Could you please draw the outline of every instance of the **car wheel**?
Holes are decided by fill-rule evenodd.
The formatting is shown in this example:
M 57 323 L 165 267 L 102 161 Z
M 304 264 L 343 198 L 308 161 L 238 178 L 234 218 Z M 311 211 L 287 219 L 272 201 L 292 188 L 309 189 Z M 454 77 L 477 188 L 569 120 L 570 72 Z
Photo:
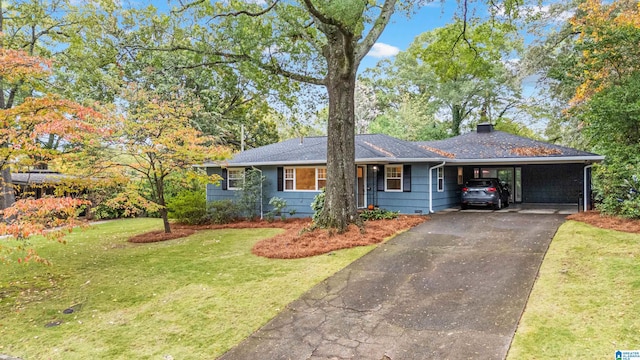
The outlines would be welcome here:
M 461 204 L 461 210 L 465 210 L 469 207 L 468 206 L 467 204 Z
M 497 210 L 498 210 L 502 209 L 502 200 L 500 199 L 498 199 L 498 203 L 494 205 L 494 209 Z

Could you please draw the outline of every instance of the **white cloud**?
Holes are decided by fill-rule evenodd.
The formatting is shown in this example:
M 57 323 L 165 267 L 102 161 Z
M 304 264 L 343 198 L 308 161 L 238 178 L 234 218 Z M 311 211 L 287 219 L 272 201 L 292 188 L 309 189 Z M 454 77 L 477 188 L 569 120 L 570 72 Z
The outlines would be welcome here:
M 394 46 L 382 43 L 375 43 L 372 48 L 367 55 L 372 57 L 379 58 L 383 58 L 395 56 L 399 53 L 400 49 Z
M 570 19 L 574 14 L 574 9 L 568 9 L 560 3 L 553 4 L 532 6 L 520 6 L 520 13 L 526 16 L 536 16 L 548 19 L 554 22 L 564 22 Z M 506 14 L 502 5 L 494 6 L 495 15 L 502 17 Z
M 530 13 L 535 15 L 540 14 L 548 17 L 558 22 L 564 22 L 570 19 L 574 14 L 574 10 L 570 10 L 562 9 L 555 7 L 551 5 L 544 5 L 540 6 L 533 6 L 526 8 Z

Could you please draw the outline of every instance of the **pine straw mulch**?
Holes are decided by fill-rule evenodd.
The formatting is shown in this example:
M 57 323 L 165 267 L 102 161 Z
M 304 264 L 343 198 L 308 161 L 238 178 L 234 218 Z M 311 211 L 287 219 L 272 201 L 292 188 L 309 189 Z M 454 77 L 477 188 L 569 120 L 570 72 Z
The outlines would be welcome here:
M 289 259 L 313 256 L 331 252 L 337 250 L 380 243 L 388 237 L 417 225 L 430 218 L 426 216 L 409 216 L 403 215 L 396 219 L 390 220 L 378 220 L 365 222 L 364 233 L 355 225 L 350 225 L 347 231 L 341 234 L 322 229 L 307 231 L 312 225 L 311 219 L 288 219 L 284 221 L 245 221 L 220 225 L 199 225 L 195 226 L 176 224 L 172 225 L 172 234 L 156 231 L 139 235 L 128 240 L 132 242 L 146 242 L 163 241 L 190 235 L 199 230 L 220 229 L 267 228 L 283 228 L 285 232 L 274 237 L 263 240 L 255 244 L 252 250 L 253 254 L 269 258 Z M 173 235 L 176 234 L 187 234 L 165 238 L 165 235 Z M 134 239 L 142 239 L 143 241 L 134 241 Z
M 640 220 L 635 220 L 603 215 L 596 211 L 589 211 L 585 212 L 581 212 L 567 216 L 567 219 L 583 222 L 601 228 L 614 230 L 631 233 L 640 233 Z

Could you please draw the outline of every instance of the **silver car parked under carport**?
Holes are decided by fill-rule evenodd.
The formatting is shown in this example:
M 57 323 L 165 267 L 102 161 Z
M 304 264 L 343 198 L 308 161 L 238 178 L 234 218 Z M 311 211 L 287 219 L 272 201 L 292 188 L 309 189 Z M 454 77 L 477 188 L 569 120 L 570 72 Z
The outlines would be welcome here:
M 462 189 L 461 202 L 461 208 L 465 209 L 471 206 L 489 206 L 497 210 L 501 209 L 509 205 L 510 193 L 507 187 L 501 183 L 499 179 L 495 178 L 475 178 L 467 181 Z

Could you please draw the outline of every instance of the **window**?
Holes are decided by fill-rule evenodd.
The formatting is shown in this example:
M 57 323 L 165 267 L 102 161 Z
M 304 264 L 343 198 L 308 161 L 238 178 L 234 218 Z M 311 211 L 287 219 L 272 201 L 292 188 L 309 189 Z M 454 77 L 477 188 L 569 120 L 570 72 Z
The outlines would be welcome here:
M 244 184 L 244 169 L 231 169 L 231 168 L 227 170 L 227 188 L 230 190 L 237 190 L 242 188 Z
M 463 175 L 463 167 L 458 167 L 457 170 L 458 171 L 457 176 L 457 184 L 459 185 L 463 185 L 464 180 Z
M 284 189 L 287 190 L 294 190 L 294 169 L 292 168 L 286 168 L 285 171 L 284 182 L 285 180 L 285 185 Z
M 316 190 L 316 168 L 295 168 L 295 190 Z
M 437 176 L 438 180 L 437 189 L 438 192 L 443 192 L 444 190 L 444 168 L 442 167 L 438 168 L 437 169 Z
M 386 165 L 385 168 L 385 191 L 402 191 L 402 172 L 403 168 L 402 165 Z
M 326 186 L 326 168 L 304 167 L 297 167 L 295 168 L 284 168 L 284 191 L 317 191 Z
M 326 187 L 326 168 L 317 168 L 317 190 L 321 190 L 322 188 Z

